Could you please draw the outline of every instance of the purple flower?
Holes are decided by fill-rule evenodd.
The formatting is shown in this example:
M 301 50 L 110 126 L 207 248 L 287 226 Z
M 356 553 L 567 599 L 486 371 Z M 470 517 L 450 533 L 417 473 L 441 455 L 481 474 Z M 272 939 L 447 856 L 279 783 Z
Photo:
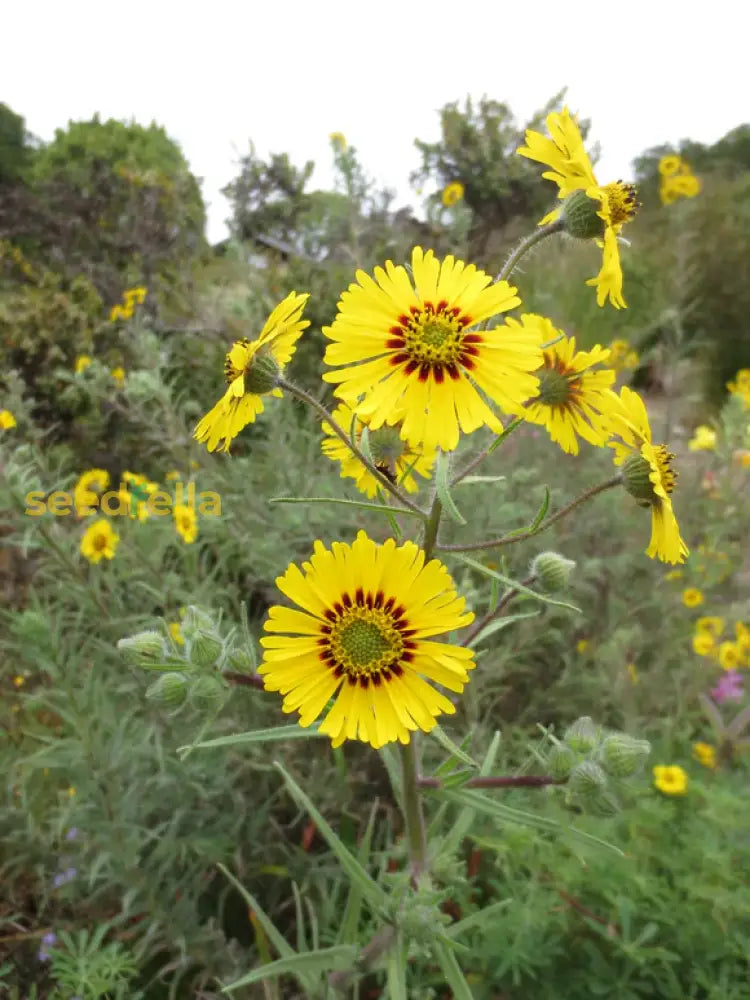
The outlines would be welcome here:
M 65 836 L 66 841 L 72 841 L 76 839 L 79 832 L 77 827 L 71 827 L 67 832 Z
M 42 938 L 42 942 L 44 945 L 51 946 L 55 944 L 57 940 L 56 932 L 52 931 L 45 934 Z
M 715 688 L 711 689 L 711 695 L 718 704 L 726 700 L 738 700 L 743 696 L 742 677 L 738 671 L 734 670 L 728 670 L 723 675 Z
M 41 962 L 45 962 L 49 961 L 51 957 L 49 952 L 45 949 L 52 946 L 56 943 L 57 939 L 55 932 L 48 932 L 42 936 L 42 943 L 43 947 L 38 951 L 38 960 Z
M 57 873 L 54 877 L 52 883 L 54 888 L 59 888 L 65 885 L 74 879 L 77 875 L 77 869 L 73 867 L 69 867 L 66 871 Z

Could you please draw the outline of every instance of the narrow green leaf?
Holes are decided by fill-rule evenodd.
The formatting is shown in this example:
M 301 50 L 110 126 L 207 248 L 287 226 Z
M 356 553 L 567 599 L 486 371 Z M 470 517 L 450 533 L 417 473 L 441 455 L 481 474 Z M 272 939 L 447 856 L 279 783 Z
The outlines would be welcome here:
M 384 891 L 367 872 L 357 859 L 340 839 L 313 803 L 279 762 L 274 762 L 274 766 L 282 775 L 292 796 L 309 814 L 315 823 L 318 831 L 336 855 L 350 879 L 358 884 L 365 898 L 373 909 L 383 907 L 386 901 L 386 895 Z
M 523 423 L 523 418 L 518 417 L 514 419 L 495 440 L 488 450 L 488 455 L 495 451 L 515 429 Z
M 426 514 L 406 508 L 387 506 L 381 503 L 330 497 L 274 497 L 269 499 L 268 503 L 313 503 L 336 504 L 377 511 L 383 513 L 416 517 L 424 519 Z
M 451 829 L 445 838 L 445 850 L 448 855 L 457 850 L 473 825 L 475 817 L 475 812 L 473 808 L 463 807 L 459 811 Z M 486 777 L 492 773 L 500 744 L 500 733 L 496 731 L 479 769 L 480 776 Z
M 458 485 L 481 483 L 495 483 L 507 480 L 507 477 L 503 475 L 468 475 L 459 481 Z
M 451 989 L 455 1000 L 473 1000 L 473 995 L 455 956 L 444 944 L 435 941 L 431 949 L 441 968 L 447 984 Z
M 527 530 L 531 532 L 535 532 L 541 524 L 549 509 L 550 503 L 550 492 L 549 487 L 545 485 L 545 496 L 535 517 Z
M 451 552 L 451 555 L 459 561 L 471 567 L 486 576 L 496 579 L 508 587 L 537 600 L 543 603 L 564 608 L 580 614 L 582 610 L 571 603 L 555 599 L 531 589 L 520 582 L 512 579 L 462 553 Z
M 458 524 L 465 525 L 466 521 L 456 506 L 450 494 L 449 476 L 450 466 L 450 457 L 438 449 L 435 474 L 436 491 L 444 509 L 451 519 Z
M 407 966 L 405 949 L 400 935 L 388 955 L 387 968 L 387 995 L 390 1000 L 408 1000 L 409 995 L 406 980 L 406 970 Z
M 522 613 L 501 617 L 489 623 L 474 637 L 468 645 L 472 648 L 488 637 L 519 620 L 538 616 L 540 612 L 535 610 L 534 612 Z
M 269 729 L 250 731 L 216 738 L 198 743 L 186 745 L 178 748 L 178 752 L 193 749 L 210 748 L 252 743 L 262 743 L 293 739 L 300 739 L 323 736 L 314 726 L 304 729 L 297 725 L 288 725 Z
M 369 438 L 370 438 L 369 428 L 367 426 L 363 426 L 358 445 L 361 452 L 372 466 L 377 465 L 371 451 Z M 353 425 L 356 420 L 356 414 L 353 420 Z M 351 440 L 356 440 L 353 436 Z
M 514 902 L 512 898 L 496 901 L 496 902 L 445 928 L 445 932 L 450 938 L 458 937 L 470 930 L 476 928 L 480 930 L 485 930 L 489 928 L 495 914 L 506 908 Z
M 435 725 L 431 732 L 431 734 L 441 746 L 445 750 L 458 760 L 471 767 L 476 769 L 480 766 L 465 751 L 451 740 L 439 725 Z
M 358 931 L 362 907 L 362 892 L 358 885 L 351 881 L 346 904 L 339 928 L 338 935 L 338 943 L 358 943 Z M 367 825 L 358 852 L 358 859 L 364 867 L 369 858 L 376 814 L 378 806 L 377 799 L 372 805 Z
M 356 946 L 349 945 L 336 945 L 331 947 L 283 958 L 254 970 L 222 989 L 222 993 L 228 993 L 243 986 L 275 978 L 282 975 L 294 975 L 304 987 L 304 977 L 314 974 L 317 978 L 321 973 L 343 968 L 353 962 L 357 954 Z M 313 985 L 312 995 L 318 992 Z

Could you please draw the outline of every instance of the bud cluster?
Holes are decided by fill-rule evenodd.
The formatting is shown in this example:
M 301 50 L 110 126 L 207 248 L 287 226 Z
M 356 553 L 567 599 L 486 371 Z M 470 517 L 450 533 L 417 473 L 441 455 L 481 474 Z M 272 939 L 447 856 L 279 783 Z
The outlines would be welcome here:
M 179 628 L 182 643 L 179 647 L 159 630 L 147 630 L 120 640 L 116 646 L 131 664 L 142 669 L 161 671 L 159 675 L 146 691 L 146 697 L 159 706 L 177 711 L 187 704 L 201 712 L 217 711 L 224 705 L 229 687 L 222 675 L 225 669 L 243 672 L 254 671 L 256 664 L 254 651 L 245 644 L 235 646 L 221 637 L 218 626 L 211 615 L 196 606 L 188 606 L 183 612 Z
M 572 723 L 565 732 L 561 741 L 554 739 L 546 763 L 551 774 L 558 779 L 567 779 L 566 803 L 598 815 L 611 815 L 619 810 L 619 802 L 615 792 L 617 784 L 638 774 L 651 750 L 649 741 L 632 737 L 624 733 L 607 730 L 593 722 L 590 717 L 584 716 Z

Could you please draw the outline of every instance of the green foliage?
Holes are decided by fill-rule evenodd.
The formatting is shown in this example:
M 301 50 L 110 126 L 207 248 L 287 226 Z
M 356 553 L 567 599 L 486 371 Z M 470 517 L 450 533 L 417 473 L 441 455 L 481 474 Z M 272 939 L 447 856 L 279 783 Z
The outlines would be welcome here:
M 0 101 L 0 188 L 18 181 L 26 175 L 32 162 L 33 151 L 28 134 L 26 130 L 24 118 L 14 112 L 5 104 Z

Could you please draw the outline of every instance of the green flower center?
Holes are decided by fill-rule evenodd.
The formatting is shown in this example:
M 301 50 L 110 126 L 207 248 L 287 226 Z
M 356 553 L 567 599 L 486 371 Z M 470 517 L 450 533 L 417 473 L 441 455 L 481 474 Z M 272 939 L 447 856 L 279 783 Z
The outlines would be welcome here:
M 454 331 L 450 323 L 439 321 L 428 320 L 424 325 L 422 329 L 422 343 L 430 347 L 440 348 L 451 336 Z
M 464 330 L 472 324 L 472 318 L 461 313 L 460 307 L 449 305 L 444 299 L 436 304 L 424 302 L 421 307 L 411 306 L 410 315 L 404 314 L 398 317 L 398 325 L 391 327 L 387 347 L 395 351 L 390 360 L 396 364 L 403 363 L 405 375 L 418 371 L 420 379 L 425 380 L 431 373 L 437 382 L 442 382 L 446 373 L 454 380 L 460 378 L 460 365 L 471 370 L 474 366 L 474 358 L 479 352 L 477 345 L 483 341 L 480 333 L 465 334 Z
M 535 373 L 540 380 L 539 395 L 537 401 L 549 406 L 562 406 L 568 402 L 572 394 L 570 377 L 555 368 L 545 368 Z
M 351 679 L 368 678 L 396 664 L 404 651 L 404 642 L 401 633 L 388 613 L 380 609 L 354 606 L 346 609 L 331 630 L 330 639 L 330 649 L 335 661 Z
M 405 454 L 407 450 L 406 442 L 402 440 L 396 427 L 384 426 L 376 431 L 370 432 L 369 439 L 370 450 L 377 466 L 383 465 L 389 468 L 394 468 L 397 463 Z

